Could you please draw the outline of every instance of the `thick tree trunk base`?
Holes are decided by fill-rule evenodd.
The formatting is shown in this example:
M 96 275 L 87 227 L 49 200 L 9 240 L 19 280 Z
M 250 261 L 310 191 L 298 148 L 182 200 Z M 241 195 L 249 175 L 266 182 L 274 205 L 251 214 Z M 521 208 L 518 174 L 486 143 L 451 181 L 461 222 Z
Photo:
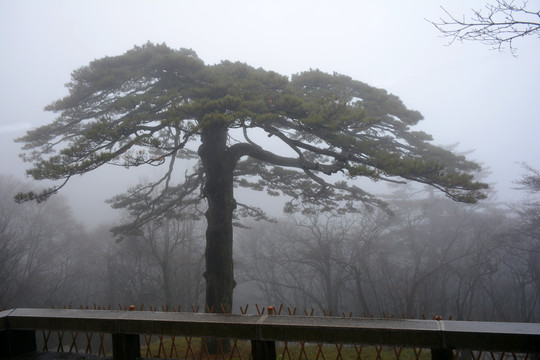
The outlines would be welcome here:
M 202 143 L 198 150 L 206 176 L 206 181 L 204 186 L 203 193 L 208 203 L 208 208 L 205 215 L 207 220 L 205 261 L 206 259 L 206 270 L 204 275 L 206 282 L 206 312 L 230 313 L 232 307 L 233 293 L 235 285 L 233 259 L 233 212 L 236 207 L 233 191 L 233 171 L 237 160 L 229 158 L 227 144 L 227 126 L 216 125 L 204 128 L 201 137 Z M 207 338 L 202 350 L 206 350 L 211 354 L 230 353 L 231 347 L 229 339 Z

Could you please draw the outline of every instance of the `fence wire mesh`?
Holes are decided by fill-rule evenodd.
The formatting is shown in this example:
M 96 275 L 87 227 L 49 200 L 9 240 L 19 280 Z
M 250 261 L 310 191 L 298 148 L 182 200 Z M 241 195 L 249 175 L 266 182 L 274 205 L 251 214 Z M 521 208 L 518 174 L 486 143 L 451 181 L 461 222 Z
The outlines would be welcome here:
M 430 360 L 430 349 L 401 347 L 391 347 L 356 344 L 332 344 L 283 341 L 285 342 L 276 342 L 276 353 L 279 360 Z M 220 346 L 223 339 L 218 339 L 218 345 L 216 354 L 210 354 L 207 345 L 207 339 L 187 336 L 161 335 L 141 335 L 141 356 L 147 358 L 206 360 L 252 360 L 250 340 L 228 339 L 231 344 L 229 353 L 222 350 L 229 347 Z M 41 338 L 37 338 L 39 347 L 43 351 L 91 354 L 104 357 L 112 355 L 112 339 L 104 333 L 92 333 L 76 331 L 59 331 L 43 330 Z M 454 360 L 540 360 L 539 354 L 527 354 L 454 350 Z M 353 313 L 342 313 L 338 315 L 324 311 L 318 313 L 314 308 L 301 310 L 282 305 L 278 307 L 254 305 L 257 315 L 292 316 L 332 316 L 353 317 Z M 79 306 L 84 310 L 104 310 L 180 312 L 187 311 L 198 313 L 204 310 L 199 306 L 188 307 L 163 305 L 164 306 L 126 305 L 119 304 L 116 308 L 112 306 Z M 382 314 L 381 318 L 426 319 L 425 314 L 418 317 L 408 317 L 403 314 L 399 316 Z M 240 308 L 240 314 L 248 314 L 249 305 Z M 375 315 L 363 313 L 361 317 L 375 318 Z M 220 307 L 221 312 L 229 312 L 229 308 Z M 205 308 L 206 312 L 215 312 L 213 308 Z M 71 309 L 71 306 L 64 306 L 64 309 Z M 432 319 L 442 319 L 435 315 Z

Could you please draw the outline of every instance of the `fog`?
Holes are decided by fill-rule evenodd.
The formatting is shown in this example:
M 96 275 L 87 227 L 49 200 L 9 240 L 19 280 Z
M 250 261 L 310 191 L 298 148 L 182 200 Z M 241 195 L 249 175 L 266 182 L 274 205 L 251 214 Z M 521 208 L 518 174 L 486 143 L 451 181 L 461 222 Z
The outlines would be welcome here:
M 481 8 L 486 1 L 387 1 L 383 2 L 334 0 L 330 1 L 97 1 L 0 1 L 0 36 L 3 54 L 0 58 L 1 88 L 0 144 L 2 173 L 23 178 L 25 166 L 18 157 L 19 149 L 13 138 L 23 135 L 25 130 L 43 125 L 54 119 L 54 114 L 43 112 L 44 106 L 67 94 L 64 84 L 69 81 L 71 72 L 97 58 L 117 55 L 146 42 L 164 43 L 173 48 L 192 48 L 207 65 L 224 60 L 239 61 L 287 75 L 310 69 L 342 73 L 399 96 L 408 108 L 421 111 L 425 118 L 417 128 L 432 134 L 436 145 L 458 144 L 456 151 L 474 151 L 467 156 L 481 164 L 491 173 L 486 180 L 496 191 L 495 198 L 500 201 L 515 201 L 522 196 L 513 183 L 521 174 L 520 161 L 536 168 L 540 167 L 538 137 L 540 130 L 538 95 L 540 44 L 537 37 L 517 39 L 517 58 L 508 52 L 499 52 L 479 43 L 456 43 L 451 46 L 426 19 L 435 20 L 444 15 L 440 5 L 455 15 L 465 14 L 472 8 Z M 114 168 L 105 168 L 73 180 L 63 191 L 74 211 L 75 217 L 91 227 L 118 216 L 103 201 L 144 177 L 152 178 L 160 170 L 144 168 L 136 171 Z
M 325 212 L 283 217 L 278 223 L 246 221 L 251 228 L 236 230 L 234 269 L 236 283 L 232 311 L 238 313 L 248 306 L 253 314 L 258 306 L 274 305 L 278 309 L 298 309 L 297 315 L 314 311 L 316 315 L 341 314 L 418 317 L 435 315 L 460 320 L 538 322 L 540 311 L 538 307 L 540 262 L 538 223 L 539 205 L 520 210 L 533 210 L 527 214 L 511 213 L 487 202 L 474 205 L 459 203 L 435 194 L 433 190 L 414 195 L 409 191 L 395 193 L 386 199 L 393 204 L 394 216 L 379 210 L 367 210 L 338 216 Z M 169 307 L 189 311 L 204 303 L 205 235 L 205 220 L 169 218 L 157 223 L 151 222 L 141 227 L 141 236 L 126 237 L 122 242 L 115 242 L 106 226 L 93 231 L 84 231 L 71 215 L 63 197 L 55 197 L 41 204 L 31 203 L 19 205 L 9 200 L 13 193 L 29 185 L 0 175 L 0 272 L 0 306 L 8 308 L 31 307 L 97 306 L 103 308 L 135 304 L 142 309 Z

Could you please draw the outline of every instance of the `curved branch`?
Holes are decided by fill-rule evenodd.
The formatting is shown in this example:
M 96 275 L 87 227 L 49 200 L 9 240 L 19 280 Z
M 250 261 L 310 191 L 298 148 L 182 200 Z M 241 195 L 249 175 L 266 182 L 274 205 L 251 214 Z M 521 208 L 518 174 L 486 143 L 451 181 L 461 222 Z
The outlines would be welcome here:
M 265 150 L 260 147 L 245 143 L 238 143 L 231 146 L 228 150 L 231 161 L 237 162 L 243 156 L 248 156 L 264 162 L 279 166 L 294 168 L 320 171 L 325 174 L 330 175 L 344 169 L 346 167 L 341 163 L 336 163 L 332 165 L 328 165 L 312 162 L 302 158 L 296 158 L 281 156 L 269 151 Z

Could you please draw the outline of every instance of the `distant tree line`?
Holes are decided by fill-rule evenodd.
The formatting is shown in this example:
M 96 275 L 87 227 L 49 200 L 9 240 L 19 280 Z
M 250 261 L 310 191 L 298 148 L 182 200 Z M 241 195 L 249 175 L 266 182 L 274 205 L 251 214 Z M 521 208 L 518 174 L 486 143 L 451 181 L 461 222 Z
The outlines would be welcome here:
M 198 227 L 200 223 L 193 219 L 163 219 L 159 223 L 147 224 L 139 233 L 124 237 L 121 242 L 114 238 L 109 230 L 114 224 L 105 224 L 92 231 L 85 231 L 84 227 L 73 218 L 64 197 L 59 197 L 46 202 L 17 204 L 12 200 L 15 194 L 29 184 L 23 184 L 14 178 L 0 175 L 0 308 L 23 307 L 37 307 L 94 305 L 103 306 L 123 304 L 194 304 L 200 302 L 204 287 L 203 271 L 204 267 L 202 231 Z
M 528 167 L 528 173 L 518 183 L 531 194 L 527 201 L 509 206 L 487 202 L 471 205 L 454 202 L 427 189 L 420 191 L 402 188 L 387 197 L 393 216 L 374 208 L 361 208 L 357 213 L 339 214 L 314 210 L 288 216 L 276 223 L 254 222 L 236 234 L 236 250 L 237 306 L 254 303 L 316 309 L 338 315 L 342 313 L 409 316 L 431 315 L 452 316 L 457 319 L 539 322 L 540 316 L 540 203 L 538 199 L 538 172 Z M 204 226 L 193 209 L 193 218 L 171 218 L 148 224 L 138 232 L 115 242 L 108 229 L 115 224 L 106 224 L 91 232 L 86 231 L 71 215 L 64 199 L 60 197 L 41 204 L 30 203 L 16 204 L 12 200 L 22 183 L 10 177 L 0 176 L 1 205 L 0 210 L 0 307 L 34 307 L 132 304 L 189 306 L 204 303 Z
M 419 198 L 408 193 L 395 193 L 389 200 L 395 210 L 394 217 L 377 210 L 363 210 L 361 214 L 336 217 L 326 213 L 315 212 L 304 217 L 290 217 L 288 226 L 257 223 L 255 232 L 246 232 L 240 242 L 243 248 L 242 265 L 244 280 L 251 283 L 261 294 L 260 299 L 270 303 L 316 309 L 337 315 L 353 313 L 358 316 L 365 314 L 405 316 L 438 315 L 463 320 L 518 321 L 532 322 L 540 320 L 540 237 L 533 237 L 524 233 L 523 223 L 526 219 L 504 207 L 488 203 L 471 206 L 460 204 L 426 191 L 427 196 Z M 536 207 L 535 229 L 539 224 L 540 207 Z

